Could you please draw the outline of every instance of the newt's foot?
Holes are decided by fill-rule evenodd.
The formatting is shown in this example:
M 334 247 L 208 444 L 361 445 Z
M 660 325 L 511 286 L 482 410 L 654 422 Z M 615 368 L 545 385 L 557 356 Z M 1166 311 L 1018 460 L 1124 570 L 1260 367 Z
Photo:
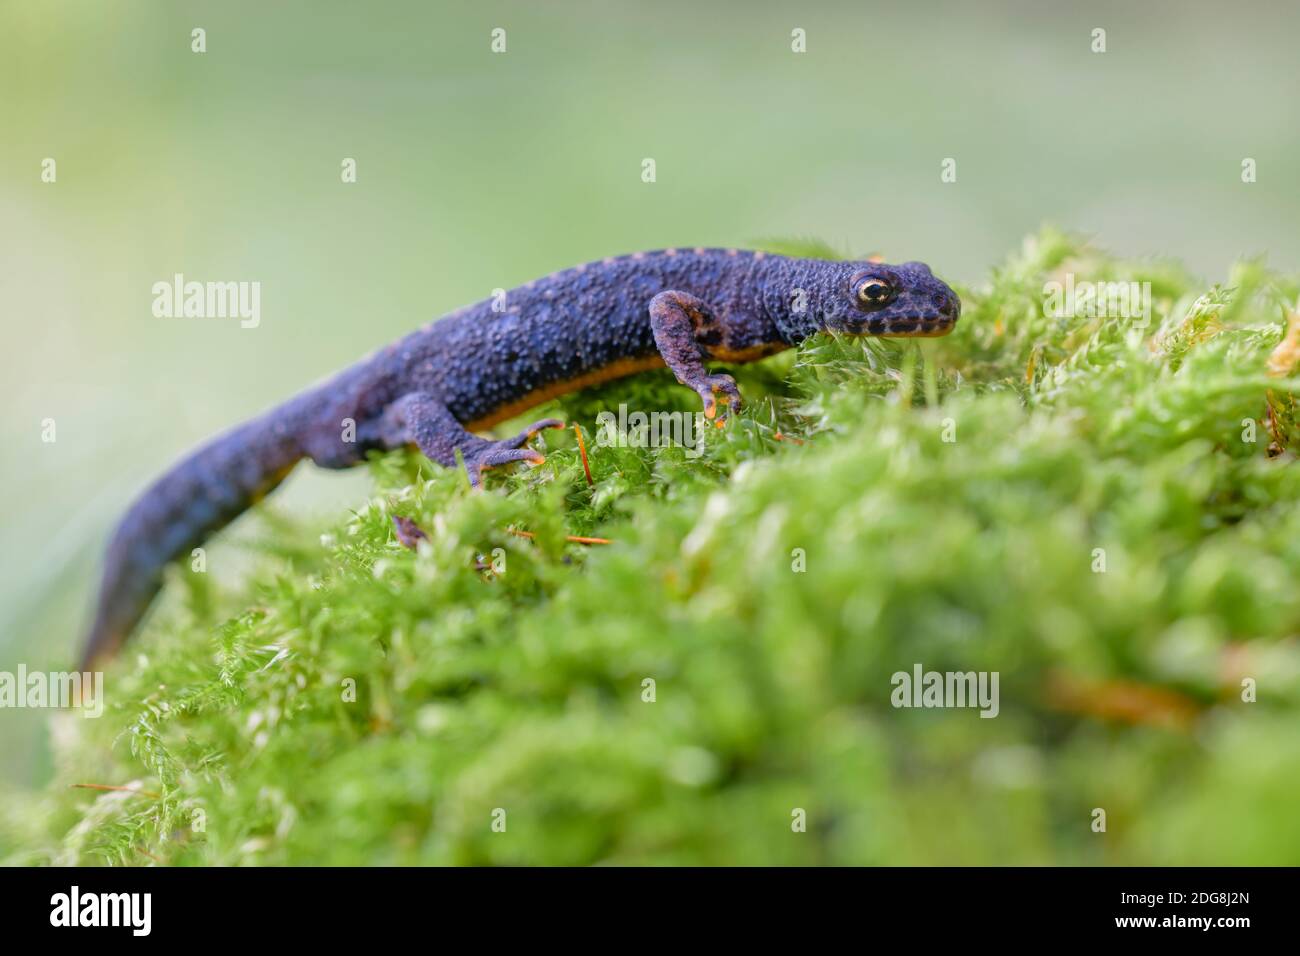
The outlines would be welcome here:
M 395 530 L 395 535 L 400 543 L 411 550 L 416 550 L 420 540 L 427 540 L 427 536 L 413 520 L 399 515 L 393 515 L 392 520 Z
M 521 447 L 542 431 L 548 429 L 561 429 L 565 427 L 561 420 L 554 418 L 546 418 L 533 423 L 513 438 L 503 442 L 510 447 Z
M 717 404 L 719 400 L 730 408 L 733 413 L 741 409 L 742 401 L 739 390 L 733 376 L 723 373 L 709 375 L 693 387 L 702 400 L 706 418 L 713 419 L 717 416 Z
M 535 464 L 545 463 L 545 457 L 539 452 L 527 446 L 527 442 L 543 430 L 551 428 L 564 428 L 563 422 L 552 417 L 534 423 L 513 438 L 496 441 L 479 439 L 477 443 L 467 448 L 462 446 L 461 451 L 472 487 L 481 487 L 482 471 L 517 461 L 525 461 Z

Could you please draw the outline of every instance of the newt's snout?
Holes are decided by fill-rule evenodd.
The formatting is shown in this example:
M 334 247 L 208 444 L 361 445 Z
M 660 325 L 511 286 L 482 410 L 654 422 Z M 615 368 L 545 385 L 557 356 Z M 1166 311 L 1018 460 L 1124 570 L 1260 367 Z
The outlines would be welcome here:
M 853 269 L 849 277 L 846 299 L 849 305 L 843 326 L 849 333 L 892 337 L 929 337 L 945 335 L 953 329 L 960 315 L 960 299 L 952 289 L 932 274 L 928 266 L 919 262 L 909 262 L 898 265 L 863 263 Z
M 929 308 L 916 308 L 913 315 L 893 318 L 887 321 L 884 332 L 873 333 L 886 337 L 935 337 L 945 335 L 951 332 L 960 316 L 961 306 L 959 297 L 950 289 L 945 286 L 944 291 L 929 294 Z

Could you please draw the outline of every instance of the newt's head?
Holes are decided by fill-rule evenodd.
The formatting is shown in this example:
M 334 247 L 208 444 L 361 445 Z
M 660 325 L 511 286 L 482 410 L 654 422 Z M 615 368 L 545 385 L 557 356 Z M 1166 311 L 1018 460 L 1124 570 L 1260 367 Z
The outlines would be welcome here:
M 897 265 L 866 262 L 839 262 L 835 283 L 839 286 L 823 307 L 823 320 L 827 329 L 854 335 L 870 335 L 894 337 L 929 337 L 945 335 L 952 330 L 960 315 L 961 301 L 952 289 L 932 274 L 928 266 L 920 262 L 909 262 Z

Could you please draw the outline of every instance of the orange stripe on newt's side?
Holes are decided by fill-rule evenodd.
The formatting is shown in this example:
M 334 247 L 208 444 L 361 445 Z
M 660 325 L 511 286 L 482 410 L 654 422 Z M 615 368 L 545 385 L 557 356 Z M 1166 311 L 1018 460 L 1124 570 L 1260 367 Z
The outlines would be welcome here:
M 620 359 L 603 367 L 570 379 L 548 384 L 506 404 L 480 418 L 464 424 L 465 429 L 469 431 L 483 430 L 513 418 L 546 401 L 581 389 L 663 366 L 664 362 L 661 356 L 655 355 L 638 358 Z
M 549 384 L 502 406 L 489 414 L 463 425 L 467 431 L 483 430 L 513 418 L 546 401 L 581 389 L 638 373 L 666 366 L 661 355 L 620 359 L 601 368 L 570 379 Z M 709 360 L 727 363 L 749 363 L 769 356 L 790 347 L 783 342 L 761 344 L 738 350 L 719 348 L 710 349 Z

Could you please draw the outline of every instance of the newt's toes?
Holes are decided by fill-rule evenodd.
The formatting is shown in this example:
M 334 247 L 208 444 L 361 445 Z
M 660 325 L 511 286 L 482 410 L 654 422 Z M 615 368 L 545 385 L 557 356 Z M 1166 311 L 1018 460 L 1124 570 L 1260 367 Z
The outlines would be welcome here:
M 706 418 L 711 420 L 717 417 L 719 400 L 734 412 L 740 409 L 742 402 L 739 390 L 733 377 L 723 372 L 708 376 L 696 389 L 702 400 Z
M 534 465 L 539 465 L 545 462 L 545 456 L 534 449 L 527 447 L 512 447 L 513 440 L 490 443 L 473 453 L 465 456 L 465 465 L 470 478 L 471 486 L 480 488 L 482 481 L 482 471 L 519 461 L 524 461 Z
M 545 460 L 544 455 L 532 448 L 525 447 L 521 448 L 505 448 L 491 449 L 479 459 L 480 468 L 488 468 L 510 463 L 516 461 L 527 461 L 533 464 L 542 464 Z
M 564 424 L 561 420 L 554 418 L 546 418 L 533 423 L 512 439 L 506 440 L 505 444 L 511 447 L 520 447 L 532 439 L 543 430 L 565 428 Z

